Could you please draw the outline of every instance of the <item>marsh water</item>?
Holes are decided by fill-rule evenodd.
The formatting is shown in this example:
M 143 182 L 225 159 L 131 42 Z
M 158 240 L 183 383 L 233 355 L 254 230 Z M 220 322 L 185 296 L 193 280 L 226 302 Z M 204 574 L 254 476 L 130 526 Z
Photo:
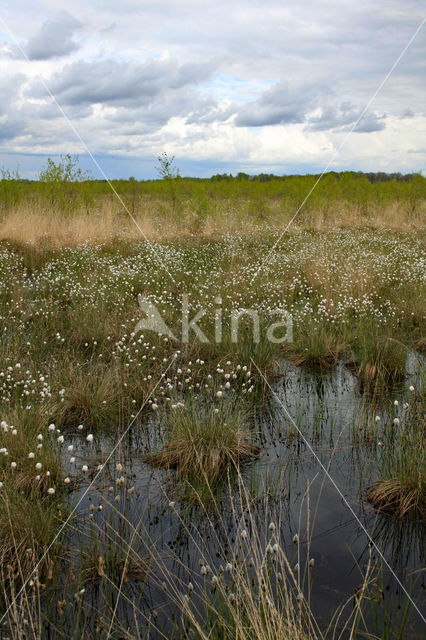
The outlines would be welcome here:
M 418 610 L 411 603 L 404 638 L 420 638 L 424 630 L 420 612 L 425 614 L 424 565 L 424 523 L 415 518 L 400 520 L 376 512 L 365 500 L 365 490 L 377 477 L 382 430 L 398 415 L 404 422 L 404 402 L 410 402 L 409 385 L 421 384 L 418 356 L 408 358 L 406 380 L 385 395 L 373 397 L 363 390 L 357 377 L 341 363 L 329 373 L 318 373 L 283 362 L 269 392 L 254 417 L 253 427 L 261 449 L 258 458 L 243 468 L 242 475 L 252 504 L 249 518 L 236 485 L 224 488 L 217 507 L 203 514 L 198 506 L 179 501 L 174 473 L 153 469 L 143 457 L 161 442 L 161 426 L 154 421 L 144 425 L 135 423 L 88 492 L 90 477 L 76 485 L 69 497 L 70 506 L 77 504 L 78 521 L 71 540 L 79 549 L 87 547 L 89 557 L 94 555 L 93 546 L 105 558 L 121 545 L 124 558 L 131 544 L 131 556 L 138 559 L 128 574 L 116 612 L 116 617 L 123 629 L 146 628 L 148 638 L 172 637 L 180 623 L 177 601 L 190 581 L 194 586 L 194 602 L 207 579 L 200 574 L 201 564 L 209 564 L 214 574 L 219 572 L 239 543 L 241 527 L 246 527 L 250 536 L 256 526 L 260 538 L 268 539 L 268 525 L 272 519 L 279 530 L 275 532 L 291 563 L 305 566 L 309 557 L 316 561 L 310 572 L 311 607 L 320 627 L 326 628 L 338 606 L 347 600 L 349 616 L 352 597 L 362 583 L 362 575 L 369 564 L 376 566 L 371 590 L 392 614 L 395 624 L 404 613 L 407 601 L 405 587 Z M 87 460 L 93 468 L 107 459 L 118 437 L 102 436 L 95 449 L 76 435 L 72 441 L 80 461 Z M 99 566 L 92 580 L 86 580 L 83 606 L 87 612 L 104 608 Z M 366 607 L 370 630 L 381 637 L 381 622 L 377 628 Z M 116 592 L 112 588 L 107 597 L 112 611 L 116 601 Z M 292 541 L 296 533 L 300 538 L 300 547 Z M 115 483 L 120 475 L 125 478 L 122 485 Z M 117 579 L 120 583 L 120 566 L 117 562 Z M 117 473 L 116 464 L 122 464 L 123 470 Z M 154 552 L 147 555 L 147 546 Z

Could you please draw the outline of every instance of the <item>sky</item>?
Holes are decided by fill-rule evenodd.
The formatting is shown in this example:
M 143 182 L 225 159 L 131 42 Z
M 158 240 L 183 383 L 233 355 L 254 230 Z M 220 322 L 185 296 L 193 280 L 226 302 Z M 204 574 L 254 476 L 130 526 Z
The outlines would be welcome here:
M 207 177 L 216 173 L 319 173 L 327 167 L 334 170 L 424 172 L 426 161 L 426 24 L 422 27 L 382 87 L 383 81 L 425 17 L 424 3 L 416 0 L 375 1 L 319 0 L 148 0 L 75 0 L 71 3 L 59 0 L 0 2 L 0 167 L 17 170 L 22 177 L 36 179 L 47 158 L 69 153 L 79 155 L 80 165 L 95 177 L 103 177 L 89 155 L 93 155 L 107 178 L 134 177 L 141 179 L 157 177 L 156 159 L 163 151 L 174 158 L 181 175 Z

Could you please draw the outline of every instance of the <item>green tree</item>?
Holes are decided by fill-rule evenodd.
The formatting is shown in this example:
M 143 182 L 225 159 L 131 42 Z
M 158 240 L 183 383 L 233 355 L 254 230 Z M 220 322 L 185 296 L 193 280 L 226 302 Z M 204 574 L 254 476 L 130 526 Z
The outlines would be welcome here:
M 157 157 L 158 165 L 156 168 L 159 178 L 167 183 L 168 191 L 172 201 L 172 208 L 174 212 L 178 203 L 177 192 L 177 182 L 180 178 L 180 174 L 179 170 L 175 165 L 175 157 L 173 156 L 169 157 L 166 151 Z
M 41 171 L 39 175 L 39 179 L 42 184 L 42 192 L 47 199 L 53 204 L 64 210 L 75 208 L 78 204 L 84 204 L 87 208 L 93 202 L 90 193 L 90 187 L 88 181 L 90 177 L 89 173 L 82 170 L 79 166 L 78 156 L 69 154 L 61 155 L 59 161 L 56 162 L 48 157 L 46 164 Z M 82 183 L 87 183 L 87 188 L 84 187 Z
M 60 156 L 60 160 L 56 163 L 49 157 L 45 166 L 41 171 L 39 175 L 39 180 L 42 182 L 80 182 L 90 178 L 88 172 L 83 172 L 79 165 L 78 155 L 65 154 Z
M 156 169 L 160 179 L 168 180 L 172 180 L 180 177 L 179 169 L 175 165 L 175 156 L 168 157 L 167 152 L 163 152 L 157 159 L 158 163 L 159 163 Z

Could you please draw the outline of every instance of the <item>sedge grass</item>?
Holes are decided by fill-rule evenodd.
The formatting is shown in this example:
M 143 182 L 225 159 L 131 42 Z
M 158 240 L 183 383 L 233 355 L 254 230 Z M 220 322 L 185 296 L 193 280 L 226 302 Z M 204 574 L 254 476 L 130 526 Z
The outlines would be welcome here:
M 396 433 L 392 433 L 393 429 L 389 428 L 390 432 L 385 440 L 380 465 L 380 478 L 367 490 L 366 498 L 377 510 L 390 514 L 397 518 L 402 518 L 408 515 L 420 517 L 424 522 L 426 518 L 426 483 L 425 460 L 425 426 L 419 403 L 416 403 L 407 422 L 398 428 Z
M 255 456 L 260 449 L 254 442 L 248 424 L 248 413 L 241 407 L 236 407 L 226 401 L 221 402 L 216 408 L 206 400 L 194 398 L 184 405 L 167 412 L 161 417 L 167 440 L 162 450 L 148 455 L 147 460 L 153 465 L 160 468 L 175 468 L 179 475 L 193 480 L 198 477 L 207 479 L 210 485 L 215 485 L 228 467 L 233 468 Z
M 15 209 L 3 216 L 0 236 L 8 239 L 1 246 L 1 313 L 4 330 L 0 346 L 1 370 L 1 418 L 20 427 L 24 418 L 14 417 L 13 411 L 23 412 L 35 430 L 39 408 L 46 420 L 52 415 L 61 430 L 83 421 L 88 429 L 126 423 L 148 395 L 177 346 L 180 351 L 180 366 L 194 369 L 196 360 L 204 359 L 209 371 L 188 377 L 183 408 L 163 410 L 160 390 L 160 412 L 166 438 L 163 450 L 153 453 L 151 462 L 163 468 L 176 467 L 177 473 L 198 490 L 198 479 L 213 493 L 221 478 L 258 453 L 243 407 L 203 405 L 196 403 L 194 387 L 206 384 L 209 373 L 229 358 L 233 367 L 249 364 L 251 356 L 267 372 L 281 350 L 263 339 L 254 345 L 249 326 L 240 329 L 238 342 L 171 344 L 155 336 L 130 336 L 139 317 L 136 294 L 141 291 L 154 297 L 176 335 L 179 327 L 174 308 L 169 309 L 182 289 L 192 292 L 213 316 L 211 301 L 217 291 L 231 307 L 272 309 L 284 299 L 295 313 L 295 353 L 304 363 L 332 366 L 346 349 L 352 350 L 359 378 L 375 380 L 379 377 L 402 378 L 408 346 L 422 345 L 421 324 L 420 216 L 406 213 L 398 220 L 399 207 L 384 208 L 377 223 L 373 219 L 379 210 L 370 207 L 371 231 L 366 231 L 365 220 L 350 206 L 335 214 L 313 207 L 296 225 L 259 280 L 248 284 L 289 217 L 287 208 L 258 199 L 250 203 L 230 198 L 217 206 L 191 198 L 189 205 L 181 198 L 173 221 L 166 200 L 158 196 L 134 201 L 134 211 L 148 237 L 159 241 L 156 247 L 179 283 L 170 285 L 162 269 L 152 268 L 152 257 L 136 230 L 108 200 L 100 203 L 100 214 L 79 210 L 65 213 L 51 208 L 32 208 L 23 203 L 18 218 Z M 48 498 L 43 493 L 48 487 L 46 478 L 35 487 L 29 454 L 34 443 L 19 438 L 8 445 L 18 466 L 3 495 L 0 538 L 5 560 L 14 568 L 32 566 L 25 556 L 30 547 L 38 558 L 54 535 L 61 518 L 59 492 Z M 383 448 L 390 463 L 382 473 L 383 482 L 401 482 L 400 487 L 424 493 L 419 477 L 408 468 L 418 454 L 417 470 L 421 469 L 422 444 L 408 435 L 405 441 Z M 259 619 L 250 623 L 262 637 L 269 637 L 262 621 L 267 616 L 268 628 L 299 637 L 290 614 L 276 623 L 269 619 L 273 612 L 261 593 L 258 607 L 258 593 L 243 598 L 237 630 L 243 638 L 251 615 Z M 53 481 L 60 478 L 60 467 L 54 456 L 55 442 L 46 441 L 43 453 Z M 405 502 L 391 501 L 403 514 L 424 504 L 420 498 L 405 497 Z M 48 374 L 50 392 L 40 396 L 38 380 Z M 225 599 L 226 619 L 232 621 L 235 607 Z M 244 387 L 235 385 L 236 395 L 252 387 Z M 227 621 L 221 633 L 234 631 Z M 396 339 L 405 346 L 396 348 Z M 15 542 L 9 540 L 13 529 Z M 116 563 L 122 573 L 124 564 Z
M 25 575 L 47 551 L 64 517 L 62 474 L 55 436 L 46 432 L 46 418 L 40 410 L 31 414 L 27 411 L 16 409 L 3 414 L 1 442 L 3 446 L 3 452 L 0 458 L 0 476 L 2 483 L 0 493 L 0 564 L 9 566 L 14 573 L 20 569 Z M 56 543 L 45 557 L 40 570 L 44 571 L 61 546 Z M 54 488 L 53 496 L 48 493 L 50 488 Z

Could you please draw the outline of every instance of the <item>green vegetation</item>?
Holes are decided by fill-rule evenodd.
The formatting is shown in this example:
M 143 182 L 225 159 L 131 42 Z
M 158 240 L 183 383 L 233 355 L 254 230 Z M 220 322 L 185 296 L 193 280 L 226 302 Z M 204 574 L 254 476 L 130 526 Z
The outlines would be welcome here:
M 91 180 L 78 166 L 78 158 L 66 154 L 57 161 L 49 159 L 37 182 L 20 179 L 18 174 L 3 170 L 0 182 L 0 231 L 3 237 L 10 236 L 12 224 L 11 216 L 27 214 L 34 221 L 42 217 L 63 214 L 84 220 L 86 236 L 90 239 L 91 231 L 86 216 L 92 217 L 104 230 L 103 239 L 107 239 L 108 234 L 120 231 L 131 238 L 136 237 L 123 209 L 123 202 L 146 234 L 209 233 L 213 231 L 232 232 L 236 227 L 245 231 L 266 223 L 270 227 L 282 227 L 289 221 L 319 176 L 248 176 L 240 173 L 236 178 L 215 176 L 210 179 L 181 178 L 172 157 L 162 154 L 158 159 L 159 180 L 112 180 L 111 185 L 122 201 L 116 200 L 109 184 L 103 180 Z M 420 227 L 426 194 L 426 179 L 419 174 L 407 175 L 364 174 L 352 172 L 329 172 L 320 180 L 295 221 L 295 226 L 317 229 L 358 226 L 387 227 L 408 230 Z M 55 228 L 59 221 L 55 219 L 55 226 L 49 230 L 55 239 Z M 114 217 L 114 230 L 109 226 Z M 67 242 L 73 242 L 71 234 Z
M 401 426 L 399 418 L 394 418 L 393 423 L 388 425 L 385 433 L 379 469 L 379 479 L 369 489 L 366 495 L 367 499 L 377 510 L 390 513 L 400 519 L 408 514 L 426 521 L 426 493 L 424 408 L 419 398 L 412 405 L 405 408 L 409 412 Z
M 30 413 L 18 403 L 14 403 L 14 408 L 2 410 L 1 435 L 2 450 L 0 456 L 0 478 L 2 482 L 0 510 L 0 563 L 3 568 L 7 566 L 15 575 L 18 581 L 22 581 L 41 560 L 38 573 L 45 578 L 46 570 L 60 551 L 62 545 L 54 540 L 66 511 L 62 502 L 65 494 L 65 488 L 62 482 L 61 462 L 57 440 L 59 432 L 47 429 L 46 420 L 40 408 Z
M 210 181 L 180 178 L 172 157 L 159 157 L 160 181 L 113 181 L 133 219 L 104 182 L 86 179 L 72 155 L 48 163 L 37 182 L 26 182 L 4 170 L 0 184 L 0 565 L 3 578 L 3 606 L 15 638 L 44 638 L 45 622 L 68 637 L 135 638 L 167 626 L 168 637 L 232 638 L 321 639 L 348 632 L 352 639 L 370 632 L 362 613 L 365 602 L 373 600 L 370 567 L 362 567 L 364 579 L 357 593 L 353 614 L 319 624 L 313 615 L 310 598 L 314 572 L 308 546 L 285 550 L 292 520 L 281 511 L 265 532 L 270 497 L 275 495 L 280 506 L 302 501 L 304 486 L 292 489 L 307 453 L 292 425 L 268 421 L 275 402 L 265 378 L 279 390 L 302 372 L 281 374 L 278 365 L 284 357 L 318 374 L 310 383 L 305 413 L 293 397 L 297 425 L 328 459 L 333 442 L 348 427 L 341 451 L 353 448 L 360 461 L 359 494 L 385 515 L 425 517 L 424 426 L 419 398 L 407 401 L 407 358 L 416 357 L 420 369 L 424 352 L 424 244 L 425 178 L 327 173 L 292 226 L 281 234 L 317 177 L 214 176 Z M 332 416 L 329 430 L 324 429 L 330 398 L 325 394 L 315 412 L 309 404 L 310 395 L 321 394 L 320 376 L 332 375 L 335 366 L 349 376 L 361 405 Z M 137 327 L 143 318 L 138 296 L 155 306 L 173 336 Z M 198 329 L 183 339 L 183 294 L 187 295 L 189 321 L 199 314 Z M 396 392 L 402 399 L 377 422 L 373 412 Z M 176 552 L 187 540 L 200 557 L 184 558 Z M 75 504 L 79 507 L 57 540 L 56 535 Z M 403 637 L 405 618 L 398 629 L 386 632 L 388 638 Z M 153 592 L 161 610 L 143 608 Z M 132 470 L 137 458 L 143 467 L 142 480 Z M 89 589 L 93 600 L 90 608 L 83 589 Z M 172 605 L 174 620 L 163 617 Z
M 148 456 L 148 462 L 161 468 L 174 468 L 192 484 L 200 481 L 205 482 L 212 488 L 228 469 L 235 470 L 242 463 L 250 459 L 260 450 L 254 443 L 248 424 L 249 417 L 246 409 L 229 401 L 214 403 L 211 398 L 190 399 L 185 405 L 178 403 L 174 404 L 171 409 L 159 417 L 167 439 L 163 449 Z

